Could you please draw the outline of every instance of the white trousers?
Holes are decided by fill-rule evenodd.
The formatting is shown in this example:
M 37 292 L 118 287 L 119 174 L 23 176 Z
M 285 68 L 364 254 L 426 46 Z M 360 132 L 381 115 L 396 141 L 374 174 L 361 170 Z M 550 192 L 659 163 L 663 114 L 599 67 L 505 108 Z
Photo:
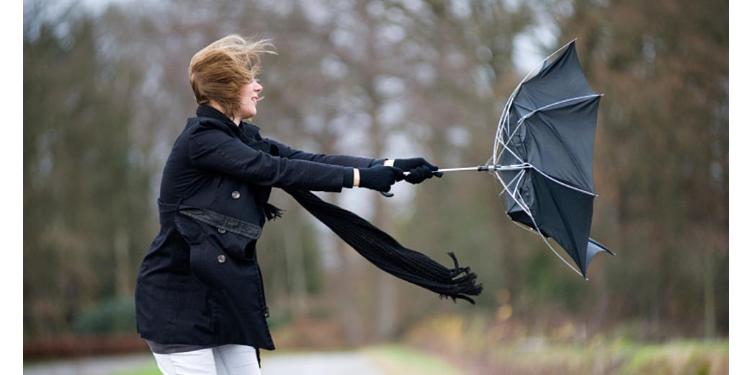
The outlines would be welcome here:
M 215 347 L 180 353 L 164 354 L 152 353 L 161 372 L 166 375 L 257 375 L 261 374 L 255 351 L 252 346 L 240 345 L 224 345 Z

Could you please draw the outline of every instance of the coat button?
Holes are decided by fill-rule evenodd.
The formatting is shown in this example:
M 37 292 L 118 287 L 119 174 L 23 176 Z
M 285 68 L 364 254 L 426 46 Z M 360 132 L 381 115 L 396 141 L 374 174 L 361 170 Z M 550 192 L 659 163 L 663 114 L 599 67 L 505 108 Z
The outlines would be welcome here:
M 218 255 L 217 259 L 219 263 L 223 263 L 227 260 L 226 259 L 225 255 Z
M 224 234 L 222 233 L 226 233 L 226 229 L 225 229 L 221 227 L 220 226 L 217 230 L 218 232 Z
M 231 194 L 232 198 L 235 199 L 239 199 L 240 197 L 241 196 L 239 191 L 233 191 Z

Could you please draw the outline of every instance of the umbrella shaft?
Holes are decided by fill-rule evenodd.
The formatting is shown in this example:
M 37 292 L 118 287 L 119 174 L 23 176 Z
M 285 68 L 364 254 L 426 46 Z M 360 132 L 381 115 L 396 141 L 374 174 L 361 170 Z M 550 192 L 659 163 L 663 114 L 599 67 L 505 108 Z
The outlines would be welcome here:
M 447 172 L 470 171 L 476 171 L 480 172 L 497 171 L 495 170 L 501 171 L 518 170 L 523 169 L 528 167 L 524 165 L 510 165 L 506 166 L 498 165 L 481 165 L 483 166 L 466 167 L 452 168 L 448 168 L 438 169 L 437 172 Z M 408 175 L 411 173 L 407 171 L 408 172 L 404 172 L 404 175 Z
M 438 169 L 438 172 L 448 172 L 467 171 L 480 171 L 480 166 L 477 166 L 473 167 L 466 167 L 452 168 L 448 168 Z
M 524 169 L 528 167 L 527 165 L 501 165 L 498 164 L 494 165 L 486 165 L 471 167 L 449 168 L 442 169 L 438 169 L 438 172 L 445 172 L 468 171 L 477 171 L 481 172 L 496 171 L 504 171 L 517 170 Z

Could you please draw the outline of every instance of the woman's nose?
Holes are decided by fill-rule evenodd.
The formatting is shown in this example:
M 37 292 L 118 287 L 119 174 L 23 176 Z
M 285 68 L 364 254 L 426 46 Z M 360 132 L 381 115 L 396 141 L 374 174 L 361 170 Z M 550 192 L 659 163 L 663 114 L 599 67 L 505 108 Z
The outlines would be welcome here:
M 263 86 L 259 83 L 260 82 L 254 81 L 254 91 L 258 92 L 259 93 L 263 90 Z

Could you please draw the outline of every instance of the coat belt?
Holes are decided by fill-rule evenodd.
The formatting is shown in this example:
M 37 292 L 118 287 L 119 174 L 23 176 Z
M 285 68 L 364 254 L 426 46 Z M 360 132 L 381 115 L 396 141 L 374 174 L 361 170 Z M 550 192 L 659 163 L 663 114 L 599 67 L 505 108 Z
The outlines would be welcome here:
M 178 212 L 193 219 L 218 228 L 254 239 L 259 238 L 262 230 L 259 225 L 213 211 L 208 209 L 195 207 L 184 205 L 179 202 L 173 203 L 163 202 L 160 198 L 158 202 L 160 222 L 163 225 L 169 222 L 174 222 L 174 216 Z

